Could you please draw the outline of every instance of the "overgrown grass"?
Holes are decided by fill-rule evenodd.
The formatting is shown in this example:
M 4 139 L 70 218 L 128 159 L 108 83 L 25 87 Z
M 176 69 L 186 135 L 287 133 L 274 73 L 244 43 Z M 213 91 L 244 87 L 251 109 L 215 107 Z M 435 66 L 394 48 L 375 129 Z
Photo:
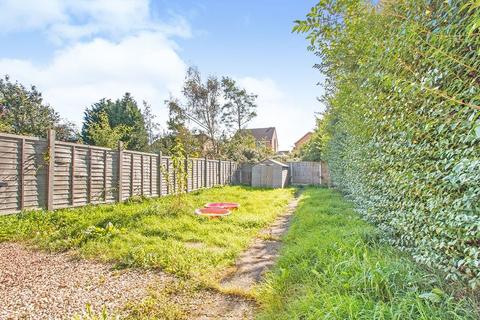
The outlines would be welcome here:
M 336 192 L 326 189 L 316 189 L 310 188 L 304 192 L 276 268 L 270 273 L 266 282 L 256 293 L 264 311 L 259 315 L 260 319 L 453 319 L 480 319 L 472 293 L 465 292 L 462 286 L 456 287 L 444 282 L 443 277 L 418 265 L 405 255 L 380 241 L 381 236 L 376 229 L 359 218 L 350 205 Z
M 0 217 L 0 241 L 26 241 L 43 249 L 53 251 L 76 250 L 80 256 L 105 261 L 115 262 L 120 268 L 133 266 L 159 268 L 182 277 L 201 277 L 211 280 L 213 275 L 224 267 L 233 264 L 235 258 L 249 243 L 259 230 L 274 220 L 293 196 L 294 189 L 273 190 L 249 188 L 236 186 L 209 189 L 184 195 L 180 198 L 168 197 L 157 199 L 135 199 L 123 204 L 91 206 L 81 208 L 60 210 L 53 212 L 26 212 L 19 215 Z M 241 203 L 241 208 L 228 217 L 211 220 L 193 215 L 193 209 L 213 201 L 233 201 Z

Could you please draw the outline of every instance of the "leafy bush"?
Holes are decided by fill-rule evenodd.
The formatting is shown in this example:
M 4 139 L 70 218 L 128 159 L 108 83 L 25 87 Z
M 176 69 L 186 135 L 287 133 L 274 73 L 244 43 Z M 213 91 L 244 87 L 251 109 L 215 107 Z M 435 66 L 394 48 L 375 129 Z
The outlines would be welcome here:
M 472 287 L 480 286 L 480 84 L 480 5 L 478 1 L 450 1 L 430 0 L 381 1 L 375 8 L 369 1 L 351 0 L 324 0 L 314 7 L 304 21 L 297 21 L 293 31 L 308 33 L 310 48 L 322 59 L 318 67 L 326 76 L 326 94 L 324 98 L 327 110 L 320 126 L 323 156 L 328 162 L 333 181 L 338 188 L 348 193 L 365 217 L 379 226 L 393 244 L 411 253 L 416 260 L 431 266 L 440 267 L 453 279 L 467 279 Z

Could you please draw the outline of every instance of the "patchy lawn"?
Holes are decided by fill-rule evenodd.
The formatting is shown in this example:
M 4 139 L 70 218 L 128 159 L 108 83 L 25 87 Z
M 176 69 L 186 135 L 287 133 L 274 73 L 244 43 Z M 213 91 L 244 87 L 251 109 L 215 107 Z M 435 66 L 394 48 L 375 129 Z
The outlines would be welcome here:
M 288 202 L 293 199 L 295 189 L 269 190 L 241 187 L 222 187 L 195 192 L 178 198 L 168 197 L 157 199 L 133 199 L 123 204 L 94 206 L 51 212 L 27 212 L 17 215 L 0 217 L 0 241 L 22 242 L 48 251 L 62 252 L 102 262 L 109 262 L 118 267 L 134 267 L 159 269 L 178 276 L 154 275 L 162 280 L 141 284 L 149 293 L 124 305 L 123 309 L 109 309 L 114 315 L 118 311 L 132 319 L 155 318 L 177 319 L 206 318 L 229 315 L 233 318 L 252 318 L 254 308 L 247 300 L 213 290 L 223 274 L 258 233 L 283 213 Z M 277 266 L 268 274 L 266 282 L 254 290 L 253 294 L 261 306 L 260 319 L 476 319 L 480 316 L 475 310 L 478 301 L 460 285 L 445 282 L 442 276 L 415 263 L 407 256 L 383 243 L 377 229 L 362 220 L 335 190 L 307 188 L 302 195 L 289 232 L 286 237 Z M 211 201 L 233 201 L 242 203 L 240 210 L 223 219 L 211 220 L 193 215 L 193 209 Z M 121 284 L 121 278 L 116 278 L 107 268 L 91 266 L 103 270 L 98 280 L 110 277 Z M 76 262 L 65 262 L 58 256 L 60 268 Z M 105 291 L 114 290 L 106 286 Z
M 362 220 L 339 194 L 331 190 L 310 188 L 303 193 L 300 204 L 294 217 L 291 228 L 285 239 L 279 262 L 257 293 L 257 297 L 263 310 L 258 319 L 426 319 L 479 319 L 480 315 L 475 310 L 474 296 L 472 292 L 468 293 L 462 286 L 444 282 L 442 276 L 415 263 L 408 257 L 397 250 L 381 242 L 381 236 L 376 229 Z
M 294 196 L 294 189 L 284 189 L 270 190 L 235 186 L 208 189 L 188 194 L 178 198 L 172 196 L 156 199 L 133 199 L 124 204 L 89 206 L 81 208 L 59 210 L 53 212 L 33 211 L 11 216 L 0 217 L 0 241 L 21 241 L 49 251 L 74 250 L 79 256 L 107 262 L 113 262 L 119 267 L 138 267 L 157 268 L 184 278 L 200 278 L 206 281 L 215 281 L 224 267 L 232 265 L 238 254 L 245 249 L 261 228 L 265 227 L 274 220 L 276 216 L 284 211 L 287 204 Z M 229 217 L 211 220 L 193 215 L 194 208 L 213 201 L 233 201 L 241 203 L 241 208 Z

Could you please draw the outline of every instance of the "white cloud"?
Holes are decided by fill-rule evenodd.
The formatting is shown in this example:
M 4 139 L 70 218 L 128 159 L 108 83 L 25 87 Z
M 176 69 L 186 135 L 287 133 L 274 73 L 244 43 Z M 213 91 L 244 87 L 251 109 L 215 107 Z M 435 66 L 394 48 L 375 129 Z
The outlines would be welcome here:
M 292 148 L 293 144 L 307 132 L 313 129 L 315 122 L 313 114 L 307 117 L 299 105 L 287 91 L 281 89 L 277 83 L 269 78 L 258 79 L 253 77 L 245 77 L 238 79 L 238 83 L 248 91 L 258 95 L 257 104 L 258 104 L 257 111 L 258 115 L 249 126 L 252 127 L 276 127 L 279 140 L 279 146 L 280 150 L 288 150 Z
M 43 31 L 54 41 L 59 44 L 66 40 L 76 40 L 99 36 L 120 37 L 141 31 L 157 31 L 167 35 L 190 36 L 191 32 L 188 23 L 180 16 L 172 15 L 171 21 L 165 23 L 159 20 L 151 13 L 149 0 L 44 0 L 40 1 L 30 0 L 1 0 L 0 5 L 0 32 L 5 33 L 16 31 Z
M 44 100 L 52 105 L 63 117 L 81 124 L 84 108 L 104 97 L 116 99 L 128 91 L 140 102 L 145 99 L 150 103 L 162 122 L 168 117 L 164 101 L 171 92 L 178 97 L 184 77 L 186 65 L 178 53 L 179 49 L 171 39 L 172 36 L 190 37 L 191 28 L 183 17 L 170 14 L 170 21 L 161 21 L 152 11 L 149 0 L 0 0 L 0 33 L 8 33 L 30 31 L 46 36 L 58 45 L 49 63 L 44 65 L 34 64 L 33 60 L 0 59 L 0 76 L 7 74 L 26 85 L 35 84 L 43 94 Z M 239 84 L 251 92 L 258 94 L 258 116 L 250 126 L 277 126 L 281 149 L 289 149 L 295 141 L 314 126 L 313 114 L 306 119 L 302 103 L 292 97 L 296 95 L 268 78 L 243 77 L 239 79 Z
M 68 20 L 68 18 L 63 11 L 63 6 L 61 0 L 48 0 L 44 1 L 28 0 L 21 1 L 15 0 L 2 0 L 0 3 L 0 32 L 4 33 L 22 30 L 30 30 L 40 28 L 48 28 L 53 23 L 61 23 Z
M 190 37 L 190 26 L 182 16 L 170 14 L 170 21 L 161 21 L 152 11 L 149 0 L 0 0 L 0 33 L 36 32 L 39 36 L 43 35 L 57 44 L 57 48 L 48 64 L 43 65 L 35 64 L 35 56 L 30 60 L 8 59 L 0 59 L 0 76 L 7 74 L 26 85 L 35 84 L 43 94 L 44 100 L 52 105 L 61 116 L 80 124 L 83 116 L 84 108 L 104 97 L 113 99 L 121 97 L 125 92 L 130 92 L 139 101 L 146 99 L 163 121 L 167 114 L 163 101 L 168 98 L 170 92 L 177 95 L 184 77 L 186 66 L 179 54 L 177 45 L 171 40 L 172 36 Z
M 25 84 L 35 84 L 43 94 L 44 100 L 52 105 L 61 116 L 80 124 L 84 108 L 104 97 L 111 98 L 118 98 L 126 92 L 131 92 L 139 102 L 144 99 L 151 103 L 155 111 L 165 120 L 166 112 L 163 101 L 168 98 L 169 92 L 176 93 L 181 86 L 185 72 L 186 66 L 176 51 L 176 46 L 160 32 L 143 32 L 133 36 L 129 36 L 117 42 L 109 41 L 98 38 L 88 42 L 81 42 L 66 46 L 56 52 L 51 63 L 45 66 L 39 66 L 25 60 L 0 59 L 0 71 Z

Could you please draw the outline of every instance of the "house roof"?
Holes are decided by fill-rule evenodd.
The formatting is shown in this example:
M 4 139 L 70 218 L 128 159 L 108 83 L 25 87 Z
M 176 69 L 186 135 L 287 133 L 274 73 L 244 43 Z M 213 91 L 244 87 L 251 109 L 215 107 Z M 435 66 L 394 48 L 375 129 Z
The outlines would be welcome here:
M 302 140 L 304 140 L 306 138 L 307 138 L 313 134 L 313 132 L 308 132 L 304 135 L 294 143 L 296 147 Z
M 274 134 L 276 130 L 275 127 L 270 127 L 266 128 L 256 128 L 246 129 L 246 131 L 250 133 L 257 141 L 265 140 L 269 141 L 273 139 Z

